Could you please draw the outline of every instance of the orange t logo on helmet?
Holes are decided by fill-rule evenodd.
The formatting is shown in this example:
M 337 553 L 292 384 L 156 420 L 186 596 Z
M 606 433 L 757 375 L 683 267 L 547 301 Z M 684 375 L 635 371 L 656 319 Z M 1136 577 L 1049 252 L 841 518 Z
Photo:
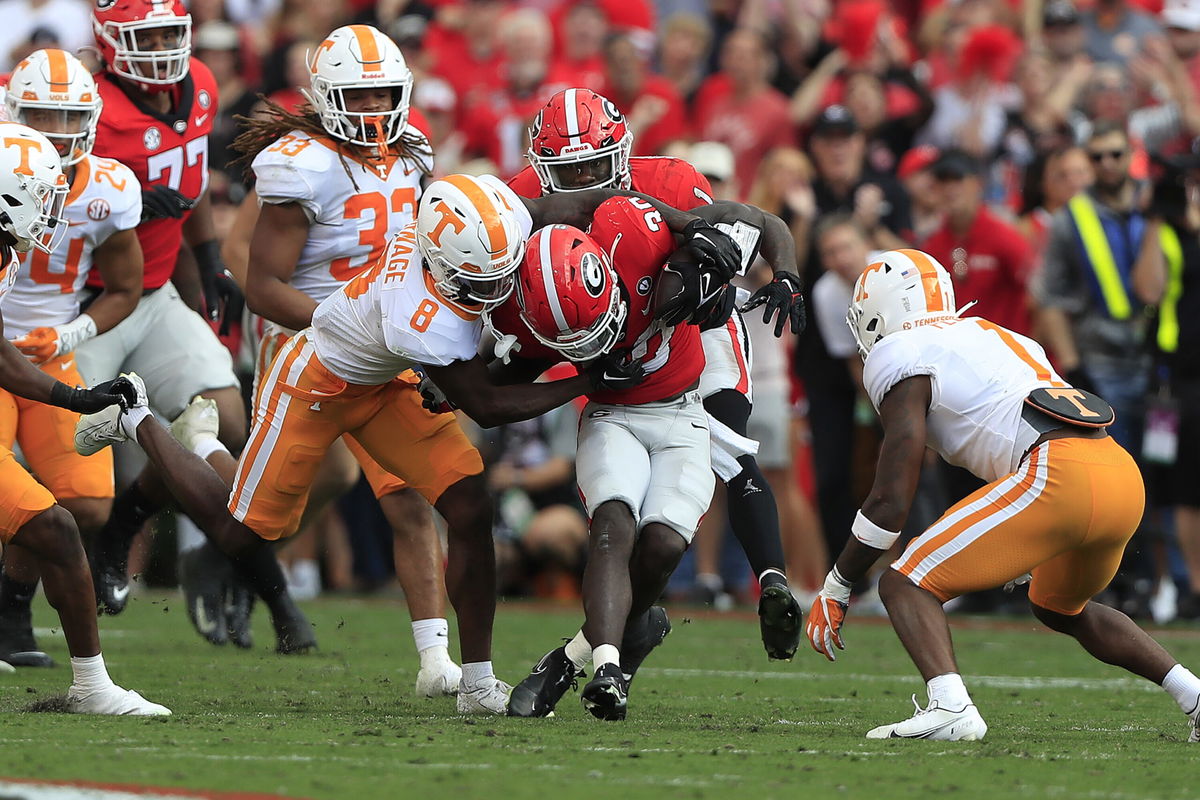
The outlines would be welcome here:
M 30 153 L 36 150 L 40 152 L 40 146 L 38 142 L 30 139 L 18 138 L 6 138 L 3 140 L 5 147 L 17 146 L 21 151 L 21 159 L 20 163 L 14 170 L 15 173 L 25 175 L 32 176 L 34 173 L 30 165 Z

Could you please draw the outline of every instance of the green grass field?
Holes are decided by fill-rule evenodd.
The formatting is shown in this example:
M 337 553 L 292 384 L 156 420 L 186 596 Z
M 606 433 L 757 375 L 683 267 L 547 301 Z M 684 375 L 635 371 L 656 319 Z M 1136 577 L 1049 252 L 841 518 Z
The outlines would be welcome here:
M 1163 691 L 1090 660 L 1071 640 L 1038 631 L 1033 620 L 957 620 L 955 630 L 961 666 L 990 729 L 985 743 L 869 742 L 861 737 L 869 727 L 910 715 L 910 694 L 925 690 L 886 624 L 851 617 L 846 632 L 848 650 L 836 665 L 804 650 L 791 665 L 766 661 L 751 616 L 719 617 L 673 609 L 674 631 L 634 683 L 627 722 L 603 724 L 584 712 L 575 693 L 566 696 L 555 719 L 458 718 L 451 698 L 419 701 L 411 695 L 416 665 L 407 617 L 396 600 L 324 600 L 307 606 L 323 648 L 315 657 L 275 657 L 265 615 L 256 614 L 257 649 L 246 652 L 209 646 L 192 632 L 176 595 L 137 598 L 125 615 L 101 621 L 107 660 L 115 680 L 173 708 L 174 717 L 155 719 L 88 718 L 51 713 L 16 713 L 66 690 L 69 668 L 0 675 L 0 776 L 165 786 L 323 798 L 445 797 L 487 798 L 797 797 L 881 798 L 924 796 L 1074 798 L 1195 798 L 1198 748 L 1186 744 L 1187 722 Z M 578 613 L 505 603 L 497 617 L 495 659 L 499 676 L 515 683 L 544 651 L 575 630 Z M 1159 631 L 1160 639 L 1186 663 L 1200 664 L 1200 631 L 1179 628 Z M 61 663 L 67 662 L 63 639 L 44 631 L 43 644 Z M 44 627 L 55 617 L 40 604 L 34 620 Z

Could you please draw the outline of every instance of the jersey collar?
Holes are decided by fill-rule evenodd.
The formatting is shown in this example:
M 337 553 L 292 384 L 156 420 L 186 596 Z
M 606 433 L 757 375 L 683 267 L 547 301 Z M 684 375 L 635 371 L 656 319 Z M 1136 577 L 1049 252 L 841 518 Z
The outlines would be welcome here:
M 160 122 L 173 130 L 176 123 L 180 121 L 190 124 L 192 107 L 195 97 L 193 77 L 189 69 L 188 74 L 178 83 L 172 93 L 178 92 L 174 99 L 176 107 L 175 111 L 164 114 L 145 104 L 137 97 L 131 93 L 128 87 L 122 81 L 106 71 L 102 75 L 102 79 L 106 79 L 125 95 L 140 112 Z

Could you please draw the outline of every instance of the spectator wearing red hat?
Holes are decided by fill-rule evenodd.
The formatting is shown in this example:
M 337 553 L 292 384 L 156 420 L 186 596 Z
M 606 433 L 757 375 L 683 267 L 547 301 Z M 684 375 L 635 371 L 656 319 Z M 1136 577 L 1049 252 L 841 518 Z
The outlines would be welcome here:
M 694 131 L 699 139 L 724 142 L 733 151 L 737 167 L 736 172 L 740 185 L 747 188 L 752 184 L 757 166 L 767 152 L 776 147 L 795 146 L 796 130 L 789 116 L 787 98 L 767 82 L 771 71 L 771 55 L 761 34 L 750 29 L 738 29 L 728 35 L 721 46 L 721 72 L 709 78 L 701 89 L 696 103 Z
M 931 169 L 940 154 L 936 148 L 926 145 L 911 148 L 900 160 L 895 174 L 908 192 L 911 203 L 911 229 L 900 233 L 906 241 L 918 242 L 927 238 L 942 225 L 943 212 L 940 194 Z
M 978 303 L 973 313 L 1012 330 L 1029 336 L 1032 326 L 1027 288 L 1033 265 L 1033 253 L 1020 231 L 997 216 L 983 203 L 982 165 L 964 150 L 946 150 L 931 167 L 946 214 L 944 222 L 920 247 L 947 267 L 954 283 L 956 300 L 961 304 L 973 301 Z
M 651 72 L 648 55 L 639 48 L 631 34 L 623 32 L 610 35 L 605 44 L 605 81 L 601 92 L 626 114 L 628 124 L 634 136 L 633 155 L 640 156 L 661 154 L 668 143 L 685 138 L 687 134 L 687 124 L 683 101 L 673 85 L 667 80 Z

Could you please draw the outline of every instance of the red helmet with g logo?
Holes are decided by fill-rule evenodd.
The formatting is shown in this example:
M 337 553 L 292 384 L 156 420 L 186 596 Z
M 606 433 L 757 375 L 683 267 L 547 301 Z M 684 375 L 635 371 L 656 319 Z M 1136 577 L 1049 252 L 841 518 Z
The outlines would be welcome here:
M 191 18 L 180 0 L 96 0 L 93 16 L 94 33 L 106 70 L 138 84 L 146 92 L 162 92 L 188 75 L 191 52 Z
M 580 229 L 565 225 L 551 225 L 536 232 L 527 244 L 525 257 L 518 271 L 515 295 L 521 319 L 540 343 L 558 352 L 571 361 L 587 361 L 607 353 L 623 336 L 628 304 L 622 299 L 619 280 L 606 254 L 596 242 Z
M 629 159 L 632 143 L 632 135 L 623 115 L 610 100 L 588 89 L 570 88 L 556 94 L 538 114 L 530 131 L 530 146 L 527 155 L 540 180 L 543 194 L 574 191 L 611 186 L 628 189 L 630 185 Z

